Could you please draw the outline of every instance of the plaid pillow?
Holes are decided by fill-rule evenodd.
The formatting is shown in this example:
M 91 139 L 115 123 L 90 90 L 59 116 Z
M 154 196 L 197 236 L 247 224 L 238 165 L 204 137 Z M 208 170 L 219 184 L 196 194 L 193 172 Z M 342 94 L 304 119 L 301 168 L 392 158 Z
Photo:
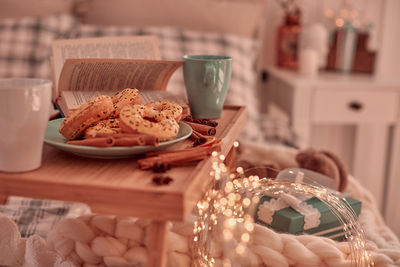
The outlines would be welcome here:
M 28 237 L 34 234 L 37 234 L 44 238 L 46 237 L 48 231 L 52 229 L 59 220 L 65 217 L 76 217 L 90 212 L 90 208 L 86 204 L 68 202 L 34 199 L 19 197 L 9 197 L 5 205 L 0 205 L 0 212 L 14 221 L 18 227 L 22 237 Z
M 55 39 L 64 38 L 68 38 L 74 35 L 73 33 L 77 28 L 78 23 L 77 19 L 70 15 L 66 14 L 60 14 L 44 17 L 37 17 L 39 18 L 30 17 L 14 19 L 8 19 L 0 20 L 0 78 L 13 77 L 21 77 L 42 78 L 51 79 L 51 70 L 49 62 L 51 51 L 51 42 Z
M 215 33 L 207 33 L 170 27 L 153 27 L 109 26 L 81 25 L 78 36 L 79 37 L 122 36 L 123 35 L 153 35 L 158 36 L 162 58 L 166 60 L 182 60 L 182 56 L 186 54 L 213 54 L 226 55 L 233 58 L 232 74 L 230 86 L 225 104 L 247 105 L 248 121 L 245 130 L 243 131 L 242 138 L 255 141 L 264 139 L 261 130 L 261 124 L 259 103 L 256 89 L 256 83 L 255 60 L 257 55 L 259 44 L 257 40 L 227 34 L 223 35 Z M 186 98 L 182 71 L 177 71 L 171 78 L 167 90 L 173 92 Z

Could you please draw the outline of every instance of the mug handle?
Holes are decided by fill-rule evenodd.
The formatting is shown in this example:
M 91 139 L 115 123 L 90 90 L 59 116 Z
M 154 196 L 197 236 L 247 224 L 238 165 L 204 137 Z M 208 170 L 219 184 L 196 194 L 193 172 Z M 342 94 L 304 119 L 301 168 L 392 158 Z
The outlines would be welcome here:
M 216 79 L 216 70 L 215 66 L 211 63 L 206 63 L 205 66 L 205 73 L 203 82 L 206 87 L 210 87 L 209 86 L 213 88 L 215 87 Z

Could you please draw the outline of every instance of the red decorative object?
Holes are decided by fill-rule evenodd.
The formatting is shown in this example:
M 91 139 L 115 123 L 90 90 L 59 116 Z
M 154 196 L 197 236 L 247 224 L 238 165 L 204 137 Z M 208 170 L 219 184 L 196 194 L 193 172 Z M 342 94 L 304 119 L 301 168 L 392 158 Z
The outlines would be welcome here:
M 357 45 L 353 65 L 353 71 L 355 72 L 372 73 L 374 72 L 374 67 L 375 63 L 376 53 L 367 49 L 367 44 L 369 36 L 369 34 L 365 33 L 358 33 L 357 41 Z
M 374 72 L 374 67 L 375 63 L 376 53 L 367 49 L 367 45 L 369 34 L 367 33 L 358 32 L 356 35 L 356 44 L 352 53 L 351 72 L 355 72 L 368 73 L 370 74 Z M 336 31 L 333 35 L 333 41 L 330 46 L 329 49 L 327 64 L 326 69 L 329 70 L 341 70 L 341 61 L 343 50 L 343 45 L 344 33 L 341 29 Z
M 286 14 L 284 24 L 278 28 L 277 37 L 277 43 L 276 47 L 277 49 L 277 53 L 276 62 L 278 66 L 291 69 L 297 69 L 298 63 L 298 48 L 300 29 L 301 31 L 300 22 L 300 13 L 298 9 L 295 13 Z

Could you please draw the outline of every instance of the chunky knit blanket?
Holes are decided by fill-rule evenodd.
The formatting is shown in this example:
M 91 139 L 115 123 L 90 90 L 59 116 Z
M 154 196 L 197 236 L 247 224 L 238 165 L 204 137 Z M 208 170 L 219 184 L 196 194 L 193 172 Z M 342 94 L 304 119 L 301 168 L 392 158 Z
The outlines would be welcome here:
M 15 223 L 8 218 L 0 215 L 0 265 L 9 266 L 145 266 L 148 261 L 147 251 L 150 221 L 133 218 L 90 214 L 86 214 L 75 218 L 64 218 L 50 231 L 45 239 L 35 235 L 22 239 Z M 327 238 L 308 235 L 297 236 L 288 234 L 281 234 L 263 226 L 257 225 L 252 233 L 252 242 L 241 256 L 235 259 L 238 266 L 352 266 L 351 250 L 348 242 L 337 242 Z M 352 191 L 352 196 L 362 201 L 363 206 L 359 221 L 363 228 L 368 242 L 368 249 L 375 266 L 400 266 L 400 242 L 394 234 L 385 224 L 377 208 L 375 200 L 367 190 L 354 178 L 350 177 L 348 191 Z M 167 265 L 172 267 L 189 266 L 192 262 L 191 246 L 193 218 L 186 223 L 170 223 L 167 241 L 168 252 L 168 261 Z M 292 167 L 295 151 L 279 147 L 261 147 L 257 145 L 247 144 L 242 151 L 242 156 L 251 156 L 277 161 Z M 222 260 L 224 256 L 222 237 L 213 235 L 211 239 L 213 257 L 216 259 L 216 266 L 222 266 Z

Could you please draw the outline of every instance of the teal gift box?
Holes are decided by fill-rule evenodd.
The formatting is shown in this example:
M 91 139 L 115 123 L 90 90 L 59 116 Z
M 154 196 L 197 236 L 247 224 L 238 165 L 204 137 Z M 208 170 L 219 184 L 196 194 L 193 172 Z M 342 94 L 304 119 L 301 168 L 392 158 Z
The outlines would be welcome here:
M 318 226 L 313 228 L 305 229 L 305 216 L 300 213 L 291 207 L 287 207 L 271 212 L 272 222 L 265 219 L 261 212 L 266 213 L 261 209 L 265 208 L 264 202 L 269 202 L 274 198 L 267 196 L 263 196 L 258 204 L 255 216 L 255 221 L 260 224 L 271 228 L 279 232 L 289 233 L 297 235 L 300 234 L 310 234 L 328 237 L 335 239 L 339 239 L 344 236 L 343 226 L 339 219 L 329 208 L 326 204 L 317 198 L 313 197 L 305 201 L 306 204 L 310 205 L 320 213 Z M 357 217 L 358 217 L 361 211 L 361 201 L 348 197 L 341 200 L 343 202 L 350 205 Z

